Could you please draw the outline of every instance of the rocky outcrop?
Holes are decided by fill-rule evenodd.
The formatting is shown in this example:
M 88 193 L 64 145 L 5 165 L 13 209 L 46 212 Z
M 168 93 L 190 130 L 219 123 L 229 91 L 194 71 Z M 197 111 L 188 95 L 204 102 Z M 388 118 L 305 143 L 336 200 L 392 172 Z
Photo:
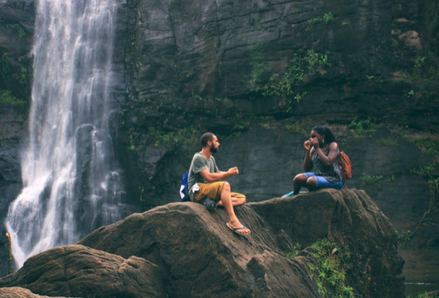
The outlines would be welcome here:
M 25 270 L 21 270 L 1 280 L 1 285 L 18 286 L 28 289 L 34 293 L 46 294 L 51 296 L 56 295 L 68 297 L 87 297 L 95 295 L 99 297 L 161 297 L 163 292 L 160 281 L 160 272 L 158 267 L 143 259 L 133 256 L 127 259 L 79 245 L 55 248 L 44 252 L 35 257 L 29 259 L 24 266 Z M 18 295 L 14 297 L 26 297 L 25 295 L 21 296 Z
M 3 298 L 49 298 L 49 296 L 43 296 L 35 294 L 33 294 L 30 290 L 19 287 L 11 287 L 9 288 L 0 288 L 0 296 Z M 52 295 L 52 298 L 62 298 L 60 297 L 53 297 Z
M 311 268 L 318 265 L 315 248 L 309 246 L 323 237 L 337 243 L 338 253 L 350 253 L 352 265 L 346 275 L 348 283 L 356 292 L 368 297 L 403 297 L 402 260 L 397 254 L 395 231 L 391 223 L 363 191 L 352 190 L 343 192 L 331 190 L 326 190 L 313 193 L 301 194 L 289 199 L 274 199 L 259 203 L 253 203 L 236 208 L 237 214 L 243 223 L 252 229 L 252 234 L 246 237 L 233 234 L 224 224 L 229 220 L 223 208 L 210 213 L 202 205 L 194 203 L 171 203 L 140 214 L 134 214 L 115 224 L 100 228 L 73 246 L 52 249 L 30 258 L 19 271 L 0 280 L 0 286 L 5 287 L 17 286 L 26 288 L 37 294 L 44 295 L 114 297 L 320 297 L 317 280 Z M 289 255 L 291 243 L 298 243 L 304 248 L 295 255 Z
M 270 226 L 278 241 L 279 245 L 286 245 L 285 236 L 298 242 L 304 247 L 308 246 L 322 238 L 334 239 L 340 246 L 342 250 L 350 250 L 350 256 L 353 266 L 347 273 L 347 277 L 355 287 L 356 291 L 366 297 L 381 297 L 385 296 L 384 292 L 389 291 L 396 297 L 403 297 L 401 270 L 404 262 L 397 252 L 397 244 L 395 231 L 393 226 L 388 219 L 366 193 L 360 190 L 341 191 L 323 190 L 315 193 L 300 194 L 291 199 L 275 199 L 263 202 L 249 204 Z M 373 269 L 370 271 L 362 271 L 366 268 Z

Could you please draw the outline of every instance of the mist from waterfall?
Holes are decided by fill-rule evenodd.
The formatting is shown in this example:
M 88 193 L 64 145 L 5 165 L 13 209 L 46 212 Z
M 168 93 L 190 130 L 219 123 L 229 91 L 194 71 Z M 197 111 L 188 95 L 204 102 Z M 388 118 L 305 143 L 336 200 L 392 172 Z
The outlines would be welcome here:
M 32 102 L 29 121 L 29 143 L 22 156 L 21 162 L 23 189 L 20 195 L 11 203 L 6 221 L 7 229 L 12 237 L 12 245 L 14 257 L 17 267 L 21 267 L 27 258 L 44 250 L 57 246 L 73 244 L 92 231 L 100 226 L 112 223 L 120 219 L 119 205 L 122 192 L 119 172 L 113 159 L 112 140 L 108 130 L 109 115 L 115 110 L 110 87 L 112 83 L 112 58 L 117 4 L 115 0 L 37 0 L 37 6 L 33 54 L 34 61 L 33 70 Z

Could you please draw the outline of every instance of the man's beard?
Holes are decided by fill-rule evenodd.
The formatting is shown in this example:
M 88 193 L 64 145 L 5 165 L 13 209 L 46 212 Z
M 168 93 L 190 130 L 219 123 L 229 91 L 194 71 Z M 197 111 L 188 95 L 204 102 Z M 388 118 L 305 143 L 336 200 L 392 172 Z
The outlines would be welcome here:
M 210 151 L 213 155 L 215 153 L 220 149 L 218 148 L 210 147 Z

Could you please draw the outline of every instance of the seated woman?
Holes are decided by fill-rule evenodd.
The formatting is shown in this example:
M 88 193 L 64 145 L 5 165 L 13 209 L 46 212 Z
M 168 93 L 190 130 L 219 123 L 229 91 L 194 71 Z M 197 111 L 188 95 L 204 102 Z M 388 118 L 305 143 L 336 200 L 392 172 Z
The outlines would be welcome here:
M 305 172 L 297 175 L 293 180 L 293 191 L 281 197 L 283 198 L 290 197 L 299 193 L 302 186 L 306 187 L 311 191 L 318 189 L 327 188 L 342 189 L 344 185 L 342 175 L 336 159 L 338 158 L 340 152 L 338 145 L 335 141 L 335 136 L 333 132 L 329 127 L 318 125 L 313 128 L 311 132 L 311 136 L 308 140 L 304 142 L 304 147 L 306 151 L 305 157 L 303 165 Z

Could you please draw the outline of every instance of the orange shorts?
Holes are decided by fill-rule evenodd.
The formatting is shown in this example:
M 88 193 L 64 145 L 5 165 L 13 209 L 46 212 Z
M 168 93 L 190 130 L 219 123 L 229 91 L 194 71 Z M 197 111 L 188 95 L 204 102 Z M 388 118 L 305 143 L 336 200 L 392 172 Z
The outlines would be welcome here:
M 215 182 L 211 183 L 197 183 L 200 188 L 197 192 L 194 193 L 194 202 L 198 202 L 203 200 L 206 196 L 207 197 L 212 200 L 217 202 L 221 200 L 221 195 L 223 188 L 225 182 Z M 242 194 L 233 192 L 231 192 L 231 197 L 242 198 L 246 198 L 246 196 Z

